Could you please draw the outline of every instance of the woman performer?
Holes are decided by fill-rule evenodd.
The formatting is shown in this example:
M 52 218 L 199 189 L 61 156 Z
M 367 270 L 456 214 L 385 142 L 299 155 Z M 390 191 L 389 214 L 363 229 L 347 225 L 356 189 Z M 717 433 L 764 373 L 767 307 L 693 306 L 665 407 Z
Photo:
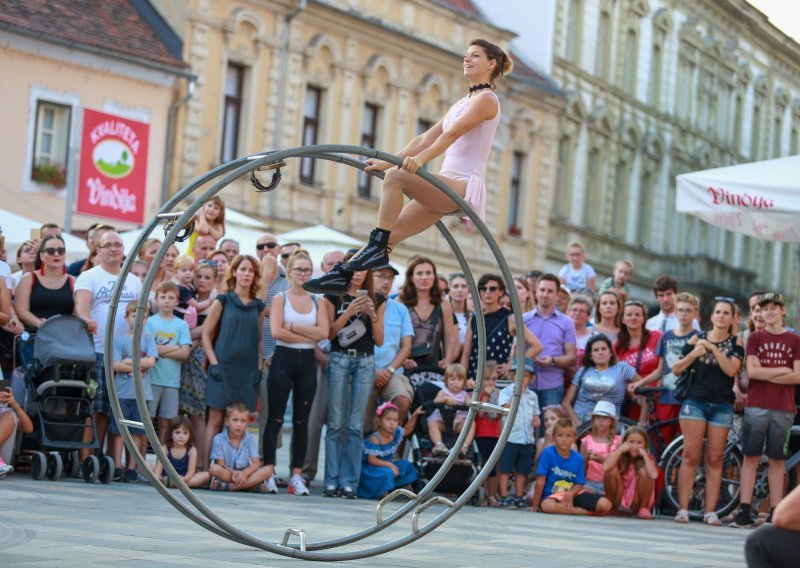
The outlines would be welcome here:
M 463 61 L 463 74 L 470 84 L 468 94 L 452 106 L 441 120 L 428 131 L 416 137 L 397 154 L 404 160 L 400 168 L 390 163 L 373 159 L 367 160 L 366 173 L 386 170 L 376 228 L 370 234 L 369 242 L 347 262 L 337 265 L 328 273 L 305 283 L 304 287 L 308 292 L 345 295 L 354 272 L 376 268 L 388 264 L 391 247 L 433 225 L 445 215 L 459 210 L 452 200 L 415 174 L 424 164 L 444 153 L 445 158 L 438 178 L 466 201 L 483 220 L 485 216 L 486 187 L 483 179 L 495 132 L 500 119 L 500 103 L 493 90 L 495 79 L 511 72 L 512 62 L 501 48 L 483 39 L 471 41 Z M 413 200 L 403 208 L 404 194 Z

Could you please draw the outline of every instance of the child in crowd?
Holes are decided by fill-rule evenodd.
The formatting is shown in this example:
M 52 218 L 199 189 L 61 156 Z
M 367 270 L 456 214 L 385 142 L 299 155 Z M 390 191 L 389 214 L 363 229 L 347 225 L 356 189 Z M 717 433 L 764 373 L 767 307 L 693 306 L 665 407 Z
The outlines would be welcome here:
M 523 383 L 519 405 L 510 434 L 500 460 L 498 481 L 499 485 L 499 493 L 501 497 L 500 505 L 504 507 L 515 506 L 521 508 L 527 507 L 524 496 L 529 473 L 532 469 L 535 439 L 535 433 L 540 425 L 540 410 L 536 393 L 528 387 L 533 378 L 534 368 L 532 359 L 526 359 L 525 363 Z M 515 385 L 506 386 L 500 393 L 498 404 L 507 408 L 510 407 Z M 517 499 L 513 500 L 508 496 L 508 487 L 510 474 L 514 474 L 515 494 Z M 517 370 L 516 358 L 510 370 L 512 374 Z
M 410 435 L 416 424 L 417 419 L 424 411 L 421 406 L 414 410 L 403 428 L 399 428 L 399 414 L 397 406 L 388 400 L 377 408 L 374 419 L 374 431 L 364 442 L 361 474 L 357 492 L 358 498 L 380 499 L 395 489 L 410 485 L 417 480 L 417 472 L 413 464 L 407 460 L 393 459 L 404 438 Z
M 433 401 L 434 404 L 444 404 L 450 406 L 462 406 L 466 405 L 469 392 L 466 389 L 466 369 L 460 364 L 451 364 L 445 370 L 445 385 L 437 394 Z M 440 411 L 436 408 L 427 419 L 428 430 L 430 439 L 433 444 L 432 455 L 445 455 L 450 451 L 442 441 L 442 435 L 446 429 Z M 453 430 L 457 435 L 461 432 L 467 417 L 467 410 L 457 410 L 453 425 Z M 460 450 L 460 455 L 465 456 L 474 435 L 474 423 L 471 431 L 466 439 L 463 446 Z
M 582 490 L 585 479 L 584 461 L 581 455 L 572 448 L 577 436 L 575 426 L 569 418 L 562 418 L 557 421 L 553 428 L 555 444 L 544 450 L 539 462 L 531 510 L 536 511 L 541 508 L 542 512 L 556 514 L 585 515 L 591 513 L 604 514 L 611 511 L 612 505 L 608 499 L 599 494 Z
M 186 322 L 174 316 L 174 310 L 178 302 L 179 294 L 177 285 L 171 281 L 161 282 L 156 291 L 156 303 L 159 311 L 147 320 L 143 331 L 154 337 L 158 351 L 158 361 L 150 372 L 150 380 L 153 387 L 153 399 L 149 405 L 150 415 L 158 417 L 159 423 L 160 440 L 163 445 L 166 440 L 166 433 L 171 419 L 178 415 L 181 363 L 188 359 L 192 345 L 189 326 Z
M 218 196 L 213 196 L 194 217 L 194 230 L 190 239 L 189 250 L 194 249 L 194 241 L 198 235 L 210 235 L 216 242 L 225 235 L 225 202 Z
M 570 292 L 588 291 L 595 292 L 596 286 L 596 273 L 592 266 L 585 262 L 585 251 L 582 243 L 576 241 L 568 244 L 566 255 L 568 261 L 560 270 L 558 275 L 562 283 L 568 288 Z
M 188 486 L 194 488 L 202 487 L 208 484 L 210 480 L 210 473 L 197 470 L 197 463 L 198 453 L 194 443 L 190 419 L 185 416 L 177 416 L 170 421 L 166 436 L 167 442 L 162 447 L 166 453 L 170 463 Z M 171 486 L 168 476 L 164 473 L 162 464 L 158 462 L 155 467 L 155 475 L 163 481 L 165 485 Z
M 266 480 L 273 475 L 274 470 L 273 466 L 261 466 L 257 441 L 246 429 L 249 421 L 250 414 L 248 408 L 244 403 L 234 402 L 226 408 L 223 431 L 213 438 L 210 456 L 212 462 L 208 472 L 211 476 L 210 489 L 214 491 L 239 491 L 246 490 L 257 493 L 267 493 Z
M 131 266 L 130 273 L 140 279 L 143 283 L 148 271 L 148 265 L 144 261 L 136 259 Z
M 475 419 L 475 441 L 483 463 L 487 461 L 497 444 L 502 427 L 502 415 L 498 413 L 479 411 Z M 497 380 L 497 363 L 493 359 L 485 362 L 481 393 L 478 401 L 497 405 L 499 400 L 499 391 L 496 386 Z M 500 502 L 499 497 L 497 473 L 497 465 L 495 465 L 486 481 L 487 502 L 489 506 L 497 507 Z
M 128 333 L 123 335 L 115 334 L 112 346 L 113 368 L 115 372 L 115 384 L 120 405 L 125 419 L 141 422 L 142 418 L 137 405 L 132 372 L 133 347 L 132 339 L 136 313 L 136 302 L 132 301 L 127 304 L 125 311 L 125 321 L 128 326 Z M 132 455 L 129 451 L 125 470 L 122 466 L 123 442 L 119 432 L 119 427 L 116 420 L 112 420 L 109 426 L 109 443 L 115 464 L 113 480 L 134 482 L 138 479 L 135 462 Z M 152 400 L 153 395 L 147 370 L 153 368 L 158 354 L 154 339 L 150 334 L 144 333 L 141 338 L 140 350 L 141 354 L 140 366 L 142 370 L 142 384 L 146 401 Z M 147 441 L 144 429 L 129 427 L 129 431 L 143 456 L 147 454 Z
M 606 459 L 603 466 L 605 471 L 604 484 L 606 494 L 618 512 L 629 514 L 636 510 L 635 517 L 642 519 L 653 519 L 651 511 L 655 501 L 655 484 L 659 474 L 658 469 L 647 449 L 647 435 L 644 429 L 638 426 L 634 426 L 627 429 L 620 445 Z
M 567 417 L 560 405 L 550 405 L 543 408 L 542 420 L 544 427 L 544 436 L 538 438 L 536 442 L 535 460 L 533 470 L 536 471 L 538 467 L 538 462 L 542 452 L 546 448 L 554 445 L 553 432 L 553 427 L 559 419 Z
M 178 287 L 179 295 L 178 301 L 175 311 L 175 315 L 187 322 L 191 329 L 197 326 L 197 314 L 201 313 L 209 308 L 214 301 L 215 295 L 209 296 L 206 300 L 200 301 L 197 300 L 197 292 L 194 285 L 194 281 L 196 274 L 196 264 L 194 258 L 188 255 L 182 255 L 176 258 L 174 266 L 175 272 L 173 280 Z
M 615 263 L 612 276 L 603 281 L 598 291 L 598 295 L 609 290 L 625 297 L 630 297 L 631 293 L 631 289 L 628 282 L 632 275 L 633 267 L 629 260 L 621 259 Z
M 598 493 L 604 493 L 604 478 L 605 474 L 603 465 L 610 454 L 619 447 L 620 437 L 617 433 L 617 417 L 614 403 L 600 400 L 595 406 L 591 414 L 591 428 L 590 433 L 581 439 L 581 452 L 586 464 L 586 487 Z

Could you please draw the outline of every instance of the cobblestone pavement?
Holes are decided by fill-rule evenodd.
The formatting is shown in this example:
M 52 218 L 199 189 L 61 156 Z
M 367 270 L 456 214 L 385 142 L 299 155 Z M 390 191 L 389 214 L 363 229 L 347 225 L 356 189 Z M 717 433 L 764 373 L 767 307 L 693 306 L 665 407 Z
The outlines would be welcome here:
M 147 484 L 86 484 L 82 480 L 34 481 L 22 472 L 0 481 L 3 514 L 0 518 L 0 566 L 71 566 L 215 566 L 296 566 L 306 563 L 245 547 L 209 533 L 181 515 Z M 742 548 L 747 531 L 709 527 L 696 523 L 683 527 L 666 518 L 648 522 L 622 518 L 573 518 L 467 506 L 443 526 L 417 542 L 381 557 L 338 564 L 346 566 L 418 567 L 565 566 L 572 568 L 607 567 L 723 567 L 744 566 Z M 374 523 L 376 502 L 289 496 L 283 489 L 281 495 L 225 494 L 202 491 L 198 495 L 221 516 L 251 534 L 278 542 L 287 527 L 304 529 L 310 542 L 347 535 Z M 371 546 L 409 533 L 410 515 L 368 542 Z M 429 519 L 437 512 L 435 506 L 422 516 Z M 320 492 L 318 482 L 311 492 Z

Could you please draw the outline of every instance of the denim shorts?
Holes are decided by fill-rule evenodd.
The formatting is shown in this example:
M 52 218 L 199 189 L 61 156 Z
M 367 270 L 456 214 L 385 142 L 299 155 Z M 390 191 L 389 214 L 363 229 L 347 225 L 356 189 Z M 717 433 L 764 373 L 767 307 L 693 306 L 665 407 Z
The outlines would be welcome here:
M 128 420 L 139 422 L 142 422 L 142 418 L 135 399 L 119 399 L 123 417 Z M 113 434 L 120 434 L 119 426 L 115 418 L 109 422 L 109 432 Z M 133 427 L 128 427 L 129 433 L 132 435 L 145 435 L 145 429 Z
M 517 473 L 525 475 L 530 474 L 533 462 L 534 444 L 521 444 L 508 442 L 504 448 L 499 461 L 499 472 L 505 474 Z
M 788 411 L 770 410 L 754 407 L 745 407 L 742 435 L 742 453 L 746 456 L 752 457 L 764 454 L 770 459 L 777 460 L 785 460 L 788 452 L 788 445 L 795 413 Z
M 725 402 L 719 403 L 712 403 L 686 399 L 681 407 L 679 418 L 682 420 L 695 420 L 705 422 L 712 426 L 727 428 L 731 427 L 733 420 L 733 404 Z

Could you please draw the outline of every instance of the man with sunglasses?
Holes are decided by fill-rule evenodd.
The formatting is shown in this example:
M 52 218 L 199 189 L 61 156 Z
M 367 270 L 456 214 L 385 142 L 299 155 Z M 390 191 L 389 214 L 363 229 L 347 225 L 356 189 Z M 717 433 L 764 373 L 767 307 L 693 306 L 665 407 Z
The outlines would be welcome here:
M 288 289 L 289 285 L 284 267 L 278 262 L 279 252 L 281 248 L 276 237 L 271 234 L 267 233 L 258 238 L 256 246 L 256 255 L 261 263 L 261 280 L 262 284 L 258 298 L 265 302 L 265 315 L 261 334 L 263 353 L 262 378 L 259 388 L 259 408 L 258 415 L 259 439 L 258 446 L 261 452 L 263 434 L 267 421 L 267 382 L 271 363 L 275 348 L 275 341 L 271 333 L 269 313 L 272 299 L 276 295 Z M 278 435 L 278 447 L 282 447 L 282 437 Z
M 538 396 L 540 408 L 560 404 L 564 398 L 565 390 L 564 383 L 565 371 L 575 365 L 577 354 L 575 326 L 571 319 L 556 308 L 556 303 L 561 283 L 559 277 L 553 274 L 544 274 L 538 278 L 535 290 L 537 305 L 533 310 L 524 314 L 523 319 L 526 326 L 541 342 L 543 349 L 535 359 L 536 375 L 529 388 L 533 388 Z
M 300 244 L 295 242 L 290 242 L 292 243 L 287 243 L 281 246 L 280 253 L 280 260 L 281 264 L 285 270 L 287 266 L 288 260 L 295 251 L 301 248 Z
M 99 447 L 102 448 L 111 413 L 110 402 L 106 385 L 104 358 L 106 322 L 113 289 L 119 277 L 124 251 L 124 246 L 119 234 L 112 230 L 102 231 L 97 244 L 98 265 L 80 274 L 74 283 L 75 314 L 84 320 L 93 336 L 96 355 L 96 375 L 97 389 L 92 403 Z M 142 292 L 142 282 L 135 276 L 129 273 L 124 282 L 114 325 L 114 336 L 121 336 L 127 334 L 128 328 L 125 318 L 125 307 L 129 302 L 136 301 Z M 93 431 L 89 428 L 84 431 L 84 442 L 92 442 Z M 81 450 L 81 460 L 88 456 L 90 450 Z

